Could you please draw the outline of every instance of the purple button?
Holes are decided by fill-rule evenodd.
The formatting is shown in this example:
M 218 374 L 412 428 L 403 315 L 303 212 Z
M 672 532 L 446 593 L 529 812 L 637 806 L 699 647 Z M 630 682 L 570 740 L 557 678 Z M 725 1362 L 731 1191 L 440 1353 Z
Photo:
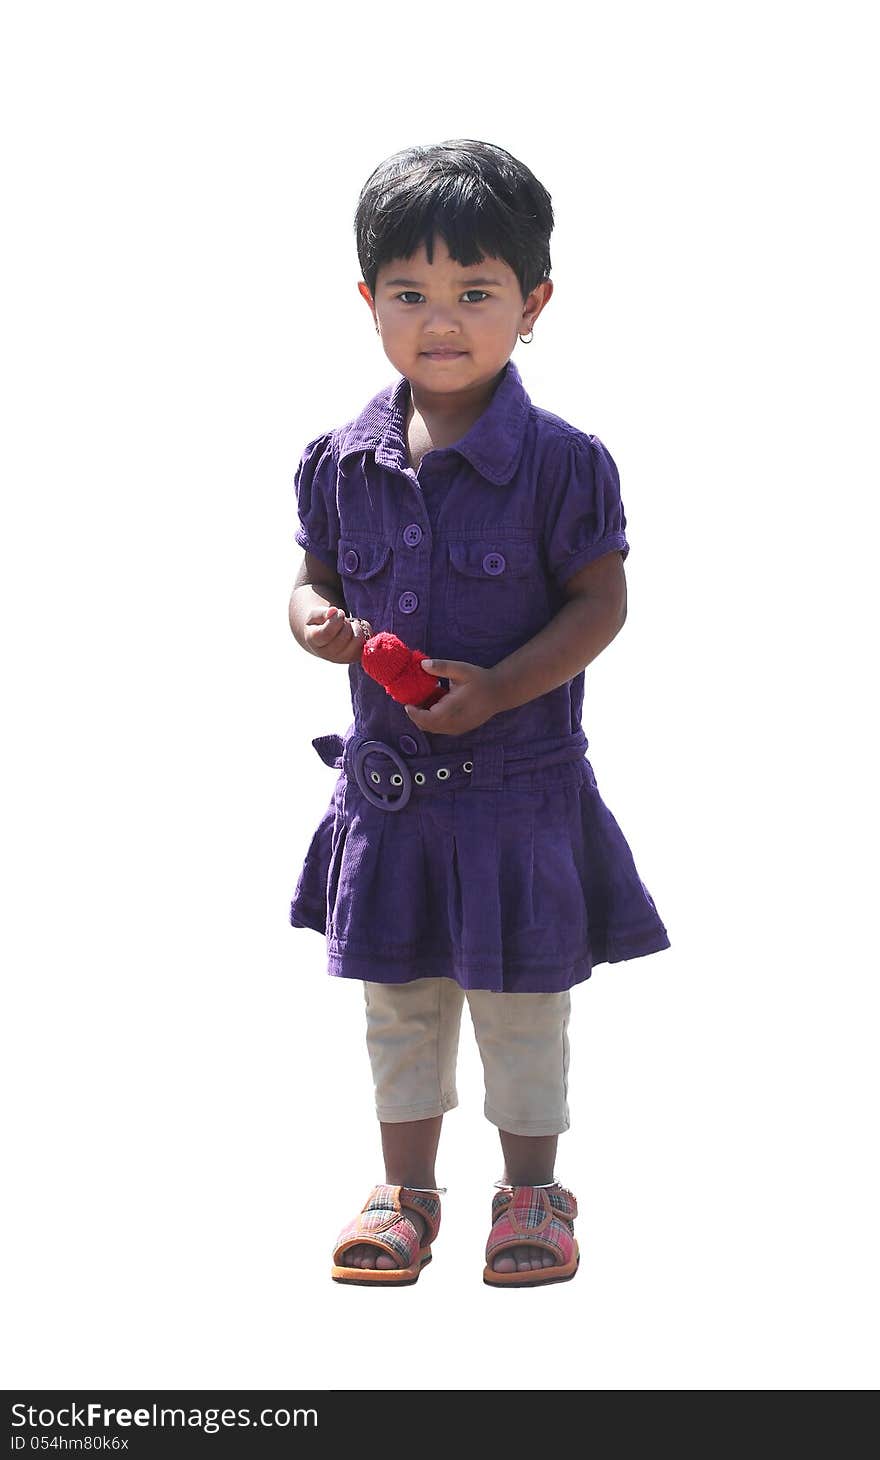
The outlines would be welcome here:
M 355 572 L 359 566 L 360 562 L 359 554 L 355 550 L 351 549 L 345 553 L 343 561 L 346 569 L 351 572 Z
M 411 591 L 407 591 L 401 595 L 398 601 L 398 606 L 403 613 L 408 614 L 415 612 L 419 605 L 419 601 L 417 595 Z
M 494 552 L 486 555 L 482 562 L 482 566 L 487 573 L 493 575 L 497 575 L 503 572 L 507 562 L 501 553 Z
M 418 750 L 418 743 L 411 735 L 406 734 L 399 736 L 399 744 L 402 750 L 408 754 L 415 754 Z
M 421 542 L 423 534 L 421 527 L 416 523 L 411 523 L 405 529 L 403 535 L 405 543 L 411 547 L 415 547 Z

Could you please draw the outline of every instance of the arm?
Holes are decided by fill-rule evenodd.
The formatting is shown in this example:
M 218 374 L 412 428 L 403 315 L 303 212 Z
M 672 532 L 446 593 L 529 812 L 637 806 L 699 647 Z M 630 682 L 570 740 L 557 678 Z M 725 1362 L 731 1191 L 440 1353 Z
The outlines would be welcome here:
M 319 657 L 338 663 L 349 663 L 359 658 L 365 641 L 373 631 L 365 621 L 349 619 L 341 579 L 336 571 L 306 549 L 289 602 L 289 624 L 294 637 L 303 648 Z
M 497 711 L 515 708 L 551 691 L 576 675 L 598 656 L 617 635 L 627 617 L 627 594 L 623 557 L 619 551 L 612 551 L 586 565 L 570 577 L 562 589 L 567 601 L 550 622 L 525 644 L 494 666 L 491 672 L 498 701 Z

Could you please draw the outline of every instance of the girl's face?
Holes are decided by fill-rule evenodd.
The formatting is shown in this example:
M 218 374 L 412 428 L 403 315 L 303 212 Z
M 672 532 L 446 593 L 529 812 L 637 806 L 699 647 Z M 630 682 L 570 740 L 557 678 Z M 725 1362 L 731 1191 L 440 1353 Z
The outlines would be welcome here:
M 444 239 L 438 233 L 434 240 L 434 262 L 429 265 L 424 244 L 408 259 L 395 259 L 378 269 L 375 300 L 362 279 L 357 287 L 371 310 L 387 356 L 396 369 L 420 389 L 423 395 L 452 395 L 490 384 L 509 360 L 520 333 L 527 334 L 553 291 L 553 283 L 546 279 L 523 301 L 517 277 L 507 263 L 491 256 L 466 269 L 451 259 Z

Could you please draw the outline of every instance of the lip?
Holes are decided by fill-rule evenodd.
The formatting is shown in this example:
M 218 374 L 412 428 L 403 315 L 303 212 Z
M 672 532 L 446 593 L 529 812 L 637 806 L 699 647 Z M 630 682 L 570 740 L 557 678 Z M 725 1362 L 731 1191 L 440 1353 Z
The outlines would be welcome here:
M 426 358 L 439 359 L 456 359 L 468 352 L 461 351 L 439 350 L 435 351 L 422 352 Z

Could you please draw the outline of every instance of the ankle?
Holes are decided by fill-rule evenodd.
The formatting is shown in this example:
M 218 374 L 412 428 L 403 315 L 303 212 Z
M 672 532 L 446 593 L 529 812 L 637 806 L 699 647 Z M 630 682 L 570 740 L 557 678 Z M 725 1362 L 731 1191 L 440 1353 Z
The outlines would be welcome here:
M 559 1184 L 552 1171 L 548 1172 L 521 1170 L 514 1168 L 513 1174 L 506 1168 L 502 1179 L 494 1184 L 498 1187 L 515 1187 L 525 1186 L 550 1188 Z
M 437 1193 L 443 1189 L 437 1187 L 435 1179 L 432 1173 L 426 1177 L 415 1178 L 411 1180 L 404 1179 L 408 1176 L 413 1176 L 412 1171 L 399 1175 L 390 1175 L 386 1172 L 386 1184 L 403 1186 L 411 1190 L 419 1190 L 429 1193 Z

